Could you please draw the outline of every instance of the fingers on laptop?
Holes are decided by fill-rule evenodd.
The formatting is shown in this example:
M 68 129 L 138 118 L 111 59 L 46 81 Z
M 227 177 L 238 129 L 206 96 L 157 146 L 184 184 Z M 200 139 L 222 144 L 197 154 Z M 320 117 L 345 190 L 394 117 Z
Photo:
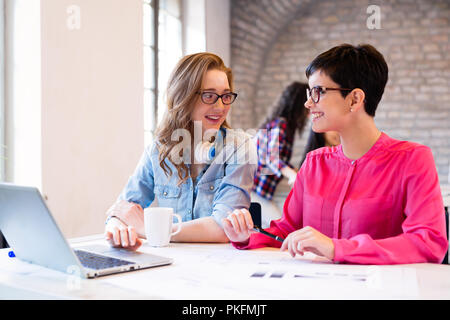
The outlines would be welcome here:
M 135 228 L 131 226 L 127 226 L 119 221 L 112 223 L 108 223 L 105 233 L 105 238 L 111 246 L 116 247 L 121 247 L 126 248 L 131 250 L 135 250 L 142 245 L 142 241 L 138 237 Z

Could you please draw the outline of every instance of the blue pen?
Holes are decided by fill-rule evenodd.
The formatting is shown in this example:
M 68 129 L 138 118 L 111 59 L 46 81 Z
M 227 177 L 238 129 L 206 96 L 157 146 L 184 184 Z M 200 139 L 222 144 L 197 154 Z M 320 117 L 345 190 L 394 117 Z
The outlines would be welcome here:
M 8 254 L 8 255 L 10 258 L 14 258 L 15 256 L 14 252 L 13 251 L 9 251 Z

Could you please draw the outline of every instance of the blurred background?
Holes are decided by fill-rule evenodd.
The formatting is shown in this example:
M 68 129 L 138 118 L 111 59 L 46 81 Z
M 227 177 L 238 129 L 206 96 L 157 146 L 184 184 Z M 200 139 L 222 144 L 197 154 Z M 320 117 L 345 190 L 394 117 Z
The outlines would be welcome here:
M 343 43 L 359 44 L 370 43 L 383 53 L 390 69 L 389 80 L 375 118 L 378 128 L 394 138 L 422 143 L 432 148 L 441 184 L 448 184 L 450 177 L 450 0 L 396 0 L 382 1 L 346 0 L 27 0 L 0 0 L 0 181 L 39 187 L 66 237 L 77 237 L 103 232 L 105 212 L 115 200 L 134 169 L 145 146 L 152 142 L 153 132 L 164 111 L 164 91 L 169 74 L 179 58 L 189 53 L 208 51 L 218 54 L 233 69 L 238 97 L 229 115 L 232 127 L 247 129 L 257 128 L 284 88 L 293 81 L 306 81 L 305 68 L 314 57 L 333 46 Z M 300 139 L 296 139 L 295 148 L 303 150 L 309 125 Z M 295 165 L 301 161 L 299 157 L 290 162 Z

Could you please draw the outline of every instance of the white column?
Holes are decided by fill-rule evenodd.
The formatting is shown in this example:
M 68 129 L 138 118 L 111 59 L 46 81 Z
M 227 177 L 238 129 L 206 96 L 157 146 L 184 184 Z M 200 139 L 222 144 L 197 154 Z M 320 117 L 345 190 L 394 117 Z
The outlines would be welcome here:
M 231 45 L 230 40 L 230 0 L 207 0 L 205 4 L 205 9 L 206 25 L 205 29 L 206 33 L 206 51 L 214 53 L 221 57 L 226 65 L 230 66 Z

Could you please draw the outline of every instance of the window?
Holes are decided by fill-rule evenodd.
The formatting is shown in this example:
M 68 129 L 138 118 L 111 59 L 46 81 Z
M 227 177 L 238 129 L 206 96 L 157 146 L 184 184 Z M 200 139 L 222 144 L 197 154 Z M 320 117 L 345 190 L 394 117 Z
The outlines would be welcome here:
M 0 149 L 7 154 L 2 158 L 5 181 L 21 185 L 28 185 L 42 188 L 41 144 L 41 37 L 40 29 L 41 23 L 40 8 L 40 1 L 14 0 L 1 0 L 4 20 L 2 25 L 4 28 L 2 33 L 4 46 L 4 74 L 2 88 L 4 95 L 2 94 L 4 115 L 2 134 L 4 140 Z
M 157 105 L 156 95 L 157 91 L 157 70 L 155 57 L 155 53 L 157 49 L 157 44 L 155 39 L 157 39 L 157 25 L 155 25 L 158 9 L 158 0 L 145 0 L 143 6 L 143 38 L 144 49 L 143 53 L 144 65 L 144 135 L 145 145 L 149 144 L 152 140 L 153 134 L 156 127 L 156 122 L 157 114 L 154 107 Z
M 161 120 L 165 110 L 165 105 L 164 94 L 169 76 L 176 64 L 182 56 L 182 36 L 181 13 L 181 6 L 179 0 L 160 0 L 159 20 L 158 41 L 158 66 L 159 71 L 158 80 L 158 122 Z
M 157 125 L 161 120 L 165 110 L 165 102 L 164 95 L 168 79 L 172 70 L 182 55 L 182 34 L 181 11 L 181 0 L 144 0 L 144 21 L 143 25 L 144 29 L 143 33 L 144 37 L 144 127 L 145 145 L 150 144 L 153 139 L 153 135 Z
M 5 151 L 6 147 L 5 142 L 5 135 L 6 131 L 5 126 L 6 125 L 5 118 L 5 99 L 4 101 L 5 93 L 5 58 L 5 54 L 4 45 L 5 41 L 4 12 L 4 0 L 0 0 L 0 182 L 5 180 L 5 157 L 6 153 Z M 1 235 L 0 240 L 1 241 Z M 1 248 L 1 242 L 0 246 Z
M 5 154 L 5 135 L 6 131 L 5 127 L 6 123 L 5 118 L 5 99 L 4 101 L 5 93 L 5 52 L 4 48 L 5 38 L 5 26 L 4 24 L 5 10 L 4 0 L 0 0 L 0 182 L 6 181 L 6 177 L 5 162 L 6 161 Z M 8 247 L 6 240 L 0 230 L 0 248 L 4 248 Z

